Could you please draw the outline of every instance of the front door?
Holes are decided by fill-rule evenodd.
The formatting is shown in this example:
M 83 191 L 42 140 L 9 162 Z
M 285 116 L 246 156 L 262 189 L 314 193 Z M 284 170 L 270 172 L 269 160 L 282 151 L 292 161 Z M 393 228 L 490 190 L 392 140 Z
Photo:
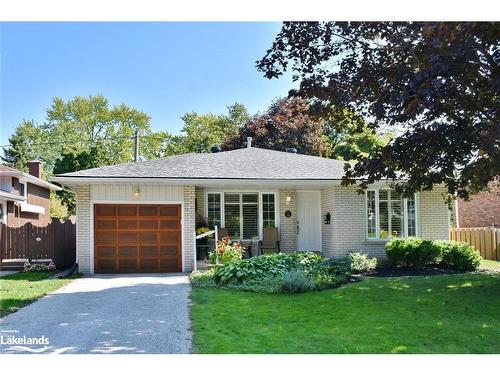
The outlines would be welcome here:
M 320 192 L 314 191 L 305 191 L 297 193 L 297 251 L 321 251 L 321 221 L 320 198 Z

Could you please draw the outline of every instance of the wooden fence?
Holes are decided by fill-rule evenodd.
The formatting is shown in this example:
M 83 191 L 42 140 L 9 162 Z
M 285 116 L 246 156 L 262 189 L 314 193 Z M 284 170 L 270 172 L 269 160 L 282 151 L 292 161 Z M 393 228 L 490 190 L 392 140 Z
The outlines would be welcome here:
M 28 223 L 20 227 L 7 227 L 4 223 L 0 227 L 0 247 L 1 261 L 19 259 L 52 259 L 59 269 L 63 269 L 72 265 L 76 259 L 76 224 L 67 219 L 63 224 L 59 220 L 55 220 L 43 227 L 38 227 Z
M 450 240 L 465 242 L 476 248 L 484 259 L 495 260 L 500 260 L 500 228 L 494 228 L 490 227 L 488 228 L 451 228 L 449 234 Z

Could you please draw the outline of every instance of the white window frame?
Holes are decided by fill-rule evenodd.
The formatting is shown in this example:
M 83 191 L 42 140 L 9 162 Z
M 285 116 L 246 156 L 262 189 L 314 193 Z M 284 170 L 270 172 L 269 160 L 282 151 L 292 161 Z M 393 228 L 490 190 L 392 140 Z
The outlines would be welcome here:
M 20 180 L 18 181 L 19 185 L 23 185 L 24 189 L 23 187 L 23 194 L 22 196 L 25 198 L 27 198 L 28 193 L 27 190 L 27 183 L 26 181 L 22 181 Z M 21 194 L 19 195 L 21 196 Z M 19 189 L 20 191 L 20 188 Z
M 204 216 L 208 218 L 208 194 L 220 194 L 221 200 L 221 227 L 225 229 L 225 201 L 224 197 L 225 193 L 242 194 L 258 194 L 258 232 L 259 240 L 263 239 L 262 238 L 263 226 L 263 203 L 262 194 L 270 194 L 274 195 L 275 223 L 275 227 L 279 229 L 279 191 L 257 190 L 241 190 L 231 189 L 217 190 L 205 189 L 204 195 L 205 197 L 204 212 Z M 243 220 L 240 223 L 240 233 L 243 233 Z M 247 241 L 252 240 L 247 238 L 243 238 L 242 240 Z M 242 209 L 241 207 L 242 203 L 240 203 L 240 213 Z
M 379 199 L 379 193 L 381 190 L 385 191 L 385 190 L 389 191 L 394 189 L 386 188 L 370 188 L 365 191 L 365 236 L 367 241 L 388 241 L 392 239 L 391 235 L 385 238 L 380 238 L 380 222 Z M 368 192 L 375 192 L 375 229 L 376 233 L 375 237 L 368 237 Z M 408 214 L 407 207 L 408 199 L 403 197 L 402 211 L 403 209 L 403 234 L 402 238 L 408 237 Z M 418 193 L 415 193 L 414 197 L 415 205 L 415 236 L 420 236 L 419 214 Z M 390 200 L 388 195 L 388 206 L 390 210 Z M 390 218 L 389 220 L 389 227 L 390 225 Z M 389 235 L 391 232 L 389 229 Z

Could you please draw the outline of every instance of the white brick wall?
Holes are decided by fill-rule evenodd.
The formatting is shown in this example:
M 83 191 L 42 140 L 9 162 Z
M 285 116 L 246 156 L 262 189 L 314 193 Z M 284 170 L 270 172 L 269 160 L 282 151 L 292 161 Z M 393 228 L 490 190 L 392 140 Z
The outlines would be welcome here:
M 419 193 L 420 221 L 420 229 L 421 237 L 424 238 L 434 240 L 445 240 L 449 239 L 449 212 L 447 203 L 444 200 L 445 188 L 440 187 L 430 191 L 426 191 Z
M 282 252 L 289 252 L 297 250 L 297 228 L 296 195 L 296 190 L 279 190 L 279 211 L 280 219 L 279 217 L 280 227 L 280 248 Z M 285 217 L 285 211 L 290 210 L 292 214 L 290 218 Z M 286 199 L 288 195 L 291 199 L 287 206 Z
M 193 269 L 194 258 L 195 234 L 195 186 L 184 186 L 184 202 L 183 225 L 183 237 L 184 247 L 183 268 L 185 272 L 191 272 Z
M 92 261 L 90 253 L 91 239 L 91 215 L 90 192 L 90 186 L 81 186 L 76 189 L 76 211 L 77 219 L 76 223 L 77 227 L 77 262 L 79 266 L 79 271 L 85 274 L 89 274 L 91 270 Z
M 196 213 L 201 216 L 205 218 L 205 198 L 204 189 L 202 188 L 196 187 L 195 190 L 195 197 L 197 205 L 196 208 Z
M 380 258 L 385 258 L 384 241 L 366 240 L 366 221 L 365 196 L 356 193 L 356 187 L 335 187 L 322 190 L 322 216 L 330 211 L 332 221 L 329 225 L 322 223 L 323 254 L 328 257 L 340 257 L 351 251 L 361 251 Z M 421 237 L 429 239 L 448 239 L 448 215 L 447 206 L 442 197 L 443 189 L 436 189 L 429 192 L 423 192 L 419 194 L 419 220 Z

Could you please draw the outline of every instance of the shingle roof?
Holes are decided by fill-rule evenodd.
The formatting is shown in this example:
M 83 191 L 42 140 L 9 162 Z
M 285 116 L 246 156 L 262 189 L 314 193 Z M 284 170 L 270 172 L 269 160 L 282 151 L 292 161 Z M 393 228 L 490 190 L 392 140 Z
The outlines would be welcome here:
M 195 179 L 254 179 L 299 180 L 317 180 L 340 179 L 343 175 L 344 161 L 278 151 L 268 150 L 253 147 L 236 150 L 214 153 L 193 153 L 173 156 L 152 160 L 136 162 L 90 169 L 58 175 L 58 177 L 101 178 L 162 178 Z

